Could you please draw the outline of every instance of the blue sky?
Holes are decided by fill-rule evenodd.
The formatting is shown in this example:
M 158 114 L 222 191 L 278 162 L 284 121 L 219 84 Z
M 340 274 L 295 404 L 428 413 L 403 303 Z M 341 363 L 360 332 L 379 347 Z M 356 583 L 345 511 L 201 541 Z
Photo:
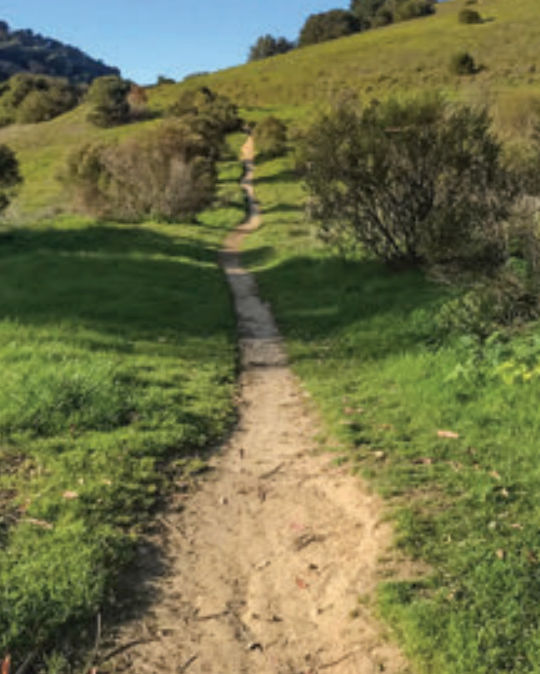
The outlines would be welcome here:
M 81 48 L 95 58 L 101 58 L 108 64 L 120 67 L 124 76 L 142 84 L 153 83 L 159 73 L 178 79 L 192 72 L 220 69 L 245 62 L 249 47 L 261 34 L 269 33 L 294 39 L 308 14 L 348 5 L 348 0 L 0 0 L 0 18 L 7 21 L 13 29 L 27 28 Z

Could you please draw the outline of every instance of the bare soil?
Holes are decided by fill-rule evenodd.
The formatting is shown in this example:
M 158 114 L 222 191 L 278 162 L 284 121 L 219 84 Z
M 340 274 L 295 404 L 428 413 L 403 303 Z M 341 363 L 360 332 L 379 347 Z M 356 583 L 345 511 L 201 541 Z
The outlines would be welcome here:
M 369 613 L 369 598 L 380 580 L 381 556 L 387 555 L 392 539 L 391 525 L 383 521 L 383 504 L 361 481 L 331 464 L 330 457 L 316 452 L 319 423 L 295 376 L 290 371 L 281 338 L 269 308 L 259 298 L 255 279 L 242 268 L 239 250 L 244 237 L 259 225 L 261 215 L 253 193 L 253 141 L 249 137 L 242 151 L 247 171 L 243 183 L 249 199 L 251 215 L 247 221 L 228 237 L 220 259 L 233 291 L 238 317 L 242 360 L 240 418 L 237 429 L 219 453 L 211 460 L 213 469 L 194 494 L 184 495 L 185 508 L 180 512 L 173 506 L 161 519 L 163 527 L 159 543 L 167 563 L 163 572 L 154 579 L 152 589 L 155 599 L 144 615 L 121 628 L 114 656 L 106 664 L 117 672 L 213 674 L 361 674 L 405 672 L 408 665 L 399 650 L 384 637 L 380 626 Z

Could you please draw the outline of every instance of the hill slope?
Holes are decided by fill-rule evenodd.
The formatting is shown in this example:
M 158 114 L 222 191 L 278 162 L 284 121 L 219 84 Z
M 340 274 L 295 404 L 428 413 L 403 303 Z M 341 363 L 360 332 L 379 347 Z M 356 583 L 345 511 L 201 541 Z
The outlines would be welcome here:
M 481 25 L 463 25 L 458 22 L 458 14 L 463 4 L 454 0 L 439 4 L 435 15 L 374 30 L 281 55 L 191 80 L 186 84 L 159 87 L 152 91 L 152 99 L 158 107 L 172 101 L 179 88 L 204 85 L 237 99 L 247 106 L 290 105 L 317 105 L 334 99 L 342 91 L 349 90 L 367 98 L 438 88 L 453 96 L 477 95 L 481 100 L 511 88 L 522 87 L 540 92 L 540 24 L 537 19 L 537 5 L 535 0 L 485 0 L 477 6 L 485 20 Z M 482 69 L 474 76 L 460 77 L 450 74 L 449 65 L 452 54 L 468 50 Z

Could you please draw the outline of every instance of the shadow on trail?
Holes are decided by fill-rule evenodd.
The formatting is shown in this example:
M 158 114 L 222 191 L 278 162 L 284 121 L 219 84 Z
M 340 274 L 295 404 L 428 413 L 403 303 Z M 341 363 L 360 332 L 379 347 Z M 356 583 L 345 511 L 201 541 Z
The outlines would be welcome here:
M 285 336 L 300 342 L 331 342 L 337 339 L 346 343 L 349 347 L 333 351 L 332 357 L 346 358 L 353 354 L 373 358 L 384 357 L 391 353 L 406 350 L 433 340 L 433 317 L 442 303 L 448 298 L 448 289 L 430 282 L 418 271 L 395 272 L 374 261 L 348 261 L 329 255 L 319 257 L 297 256 L 257 272 L 257 279 L 264 296 L 271 299 L 278 323 Z M 272 247 L 263 247 L 245 252 L 244 259 L 247 265 L 255 266 L 262 265 L 272 259 L 273 251 Z

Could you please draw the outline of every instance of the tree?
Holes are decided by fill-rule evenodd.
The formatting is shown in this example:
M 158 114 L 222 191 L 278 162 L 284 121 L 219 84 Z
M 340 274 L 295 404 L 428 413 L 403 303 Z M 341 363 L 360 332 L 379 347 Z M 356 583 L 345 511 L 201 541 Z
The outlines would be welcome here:
M 248 60 L 251 61 L 259 60 L 288 52 L 295 48 L 295 45 L 284 37 L 280 37 L 276 38 L 269 34 L 267 34 L 258 38 L 255 44 L 251 47 Z
M 518 182 L 504 166 L 500 145 L 491 133 L 487 114 L 465 106 L 452 108 L 441 99 L 431 97 L 404 103 L 393 101 L 383 104 L 374 104 L 360 112 L 350 103 L 341 106 L 321 119 L 308 134 L 304 149 L 304 161 L 313 217 L 319 222 L 322 237 L 346 247 L 358 243 L 377 257 L 389 263 L 454 265 L 463 268 L 496 269 L 505 261 L 507 254 L 504 224 L 515 202 Z
M 88 92 L 87 97 L 88 102 L 93 106 L 88 116 L 88 120 L 97 126 L 102 127 L 109 127 L 119 125 L 129 121 L 130 113 L 130 107 L 127 98 L 131 89 L 131 84 L 117 76 L 106 76 L 95 79 Z
M 298 42 L 299 46 L 301 47 L 326 41 L 349 35 L 359 31 L 361 27 L 359 22 L 355 16 L 351 12 L 344 10 L 337 9 L 322 13 L 310 15 L 301 30 Z
M 28 73 L 19 73 L 11 78 L 0 87 L 0 114 L 3 125 L 15 122 L 22 123 L 35 123 L 49 120 L 73 108 L 78 103 L 80 94 L 79 89 L 64 78 L 51 77 L 46 75 L 35 75 Z
M 0 145 L 0 211 L 3 211 L 9 204 L 11 195 L 13 191 L 22 181 L 19 169 L 19 165 L 15 155 L 11 149 L 5 145 Z
M 273 116 L 268 116 L 255 126 L 254 137 L 257 153 L 262 156 L 269 158 L 281 156 L 285 153 L 287 145 L 287 127 L 283 121 Z
M 395 21 L 402 21 L 435 13 L 435 5 L 437 0 L 351 0 L 350 10 L 359 22 L 362 29 L 374 28 L 382 25 L 386 25 Z
M 381 9 L 382 9 L 386 2 L 386 0 L 351 0 L 350 9 L 351 13 L 355 16 L 362 30 L 370 29 L 373 26 L 374 18 Z

